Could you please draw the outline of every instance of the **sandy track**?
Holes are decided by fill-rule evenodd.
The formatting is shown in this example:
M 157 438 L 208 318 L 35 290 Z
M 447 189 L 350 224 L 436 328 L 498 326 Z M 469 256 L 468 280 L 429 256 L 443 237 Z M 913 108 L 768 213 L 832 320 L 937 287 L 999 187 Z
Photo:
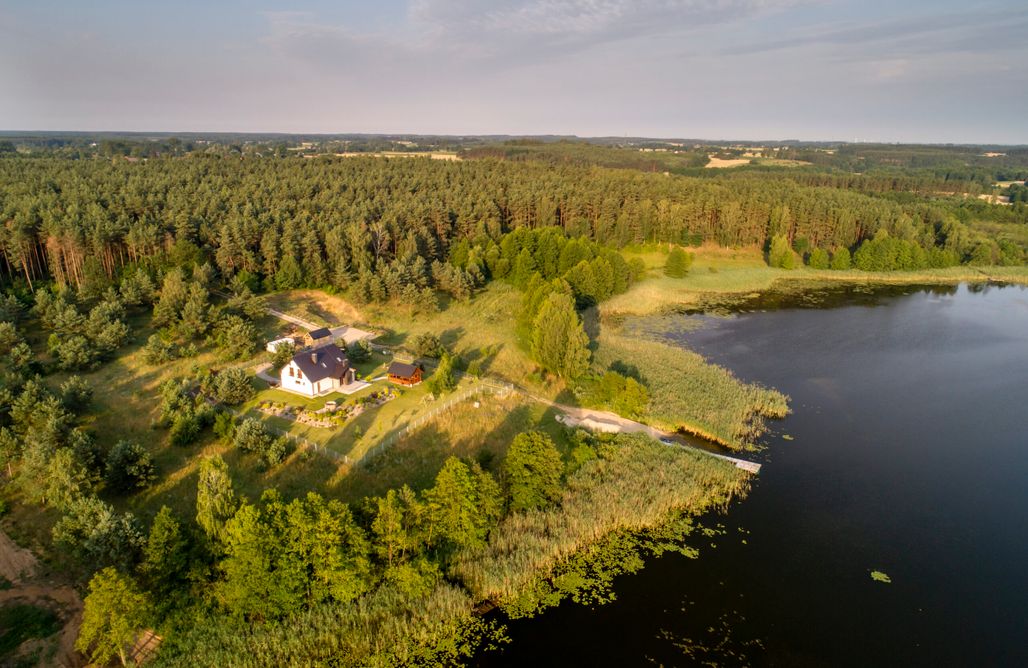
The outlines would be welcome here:
M 6 533 L 0 530 L 0 574 L 13 584 L 12 588 L 0 592 L 0 606 L 16 601 L 52 609 L 59 613 L 64 625 L 58 636 L 58 650 L 52 658 L 53 664 L 64 668 L 76 668 L 85 664 L 73 647 L 81 624 L 83 604 L 78 592 L 70 586 L 52 584 L 36 577 L 38 561 L 30 551 L 17 545 Z
M 12 541 L 6 533 L 0 530 L 0 575 L 16 585 L 34 576 L 38 562 L 34 555 L 28 550 L 20 547 Z

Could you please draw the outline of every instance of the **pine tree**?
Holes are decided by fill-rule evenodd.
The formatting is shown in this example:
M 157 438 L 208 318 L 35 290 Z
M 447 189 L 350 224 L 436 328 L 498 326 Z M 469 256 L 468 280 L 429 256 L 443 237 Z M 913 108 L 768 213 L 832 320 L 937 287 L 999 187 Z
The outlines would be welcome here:
M 290 253 L 285 253 L 280 262 L 277 271 L 274 276 L 274 285 L 276 289 L 281 290 L 294 289 L 303 286 L 303 272 L 295 257 Z
M 156 479 L 156 469 L 151 455 L 142 445 L 129 441 L 121 440 L 113 446 L 107 458 L 105 480 L 108 488 L 116 492 L 124 493 L 147 487 Z
M 188 293 L 188 286 L 183 271 L 178 268 L 174 268 L 165 276 L 158 300 L 154 307 L 153 324 L 158 327 L 169 325 L 176 321 L 186 301 Z
M 207 289 L 199 282 L 194 282 L 189 285 L 186 300 L 181 310 L 180 320 L 177 327 L 179 333 L 182 337 L 195 339 L 202 338 L 211 325 L 209 297 Z
M 468 466 L 455 457 L 449 457 L 437 475 L 434 486 L 426 492 L 428 518 L 435 534 L 433 542 L 438 541 L 446 543 L 451 547 L 462 548 L 477 546 L 483 544 L 489 527 L 489 517 L 479 508 L 479 491 L 475 476 Z
M 299 611 L 302 593 L 298 573 L 283 564 L 286 536 L 275 531 L 264 522 L 259 508 L 245 502 L 225 524 L 222 532 L 225 557 L 218 565 L 225 577 L 216 588 L 216 596 L 232 613 L 254 621 L 276 619 L 285 614 Z
M 694 257 L 679 246 L 674 246 L 670 251 L 666 260 L 664 268 L 664 272 L 668 277 L 677 278 L 682 278 L 687 275 Z
M 141 576 L 151 591 L 165 597 L 179 590 L 189 568 L 189 542 L 180 524 L 169 507 L 163 505 L 154 519 L 144 548 L 139 570 Z

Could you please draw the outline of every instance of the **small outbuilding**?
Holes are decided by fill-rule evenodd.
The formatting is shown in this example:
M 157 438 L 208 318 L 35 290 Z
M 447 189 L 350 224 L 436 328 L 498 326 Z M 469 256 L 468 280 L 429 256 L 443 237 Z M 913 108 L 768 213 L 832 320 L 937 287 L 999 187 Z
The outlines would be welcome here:
M 295 346 L 295 340 L 291 337 L 286 337 L 267 342 L 266 351 L 273 353 L 277 352 L 280 347 L 285 346 Z
M 331 331 L 327 328 L 319 328 L 308 332 L 304 338 L 305 345 L 309 347 L 319 347 L 323 345 L 331 343 Z
M 407 363 L 393 361 L 389 366 L 387 372 L 389 381 L 396 384 L 407 386 L 412 386 L 420 384 L 423 378 L 423 372 L 422 368 L 419 364 Z

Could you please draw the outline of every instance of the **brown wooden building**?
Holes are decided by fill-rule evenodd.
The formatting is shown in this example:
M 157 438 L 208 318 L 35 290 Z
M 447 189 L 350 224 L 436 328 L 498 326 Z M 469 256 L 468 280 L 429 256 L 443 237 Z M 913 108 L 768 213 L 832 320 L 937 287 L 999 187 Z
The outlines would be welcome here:
M 412 386 L 422 383 L 423 371 L 420 365 L 394 361 L 389 366 L 387 372 L 389 381 L 399 385 Z

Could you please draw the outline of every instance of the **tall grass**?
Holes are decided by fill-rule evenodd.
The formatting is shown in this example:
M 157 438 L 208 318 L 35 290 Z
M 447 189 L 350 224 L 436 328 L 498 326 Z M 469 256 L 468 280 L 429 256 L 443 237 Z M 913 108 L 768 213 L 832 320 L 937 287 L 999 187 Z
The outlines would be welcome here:
M 413 598 L 386 584 L 373 594 L 348 604 L 322 607 L 290 617 L 285 621 L 250 625 L 219 616 L 189 622 L 181 633 L 169 634 L 152 665 L 156 668 L 207 666 L 233 667 L 238 666 L 268 667 L 291 666 L 381 667 L 403 665 L 451 665 L 471 656 L 481 643 L 494 637 L 495 627 L 473 616 L 472 600 L 460 588 L 442 583 L 424 598 Z
M 509 515 L 493 532 L 486 548 L 460 553 L 455 560 L 451 572 L 463 581 L 476 600 L 493 600 L 503 605 L 513 603 L 541 577 L 545 577 L 578 552 L 618 531 L 637 531 L 658 525 L 675 513 L 698 513 L 713 507 L 723 507 L 732 497 L 744 494 L 748 488 L 747 475 L 726 462 L 689 450 L 668 447 L 639 435 L 621 435 L 612 444 L 601 447 L 601 456 L 588 462 L 569 478 L 559 505 L 545 510 Z
M 765 419 L 784 417 L 788 412 L 788 398 L 778 391 L 742 382 L 726 369 L 708 362 L 700 355 L 687 350 L 636 335 L 630 336 L 618 327 L 608 325 L 603 327 L 598 338 L 593 360 L 603 368 L 618 365 L 634 367 L 649 391 L 651 397 L 645 421 L 667 430 L 675 431 L 680 429 L 720 443 L 734 449 L 747 449 L 766 428 Z

